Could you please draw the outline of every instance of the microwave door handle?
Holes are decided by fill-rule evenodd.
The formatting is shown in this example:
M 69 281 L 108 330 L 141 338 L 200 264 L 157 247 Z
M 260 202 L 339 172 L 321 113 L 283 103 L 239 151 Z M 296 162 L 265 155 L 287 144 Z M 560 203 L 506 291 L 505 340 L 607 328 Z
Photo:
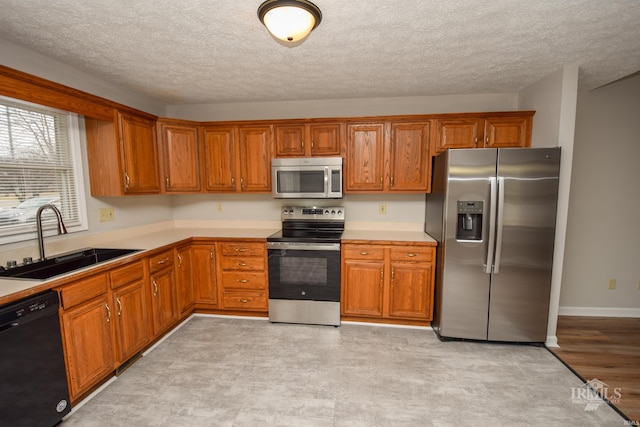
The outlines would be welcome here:
M 331 173 L 330 170 L 331 169 L 327 166 L 325 166 L 324 169 L 324 180 L 325 196 L 329 196 L 330 190 L 330 186 L 329 188 L 330 182 L 329 177 Z

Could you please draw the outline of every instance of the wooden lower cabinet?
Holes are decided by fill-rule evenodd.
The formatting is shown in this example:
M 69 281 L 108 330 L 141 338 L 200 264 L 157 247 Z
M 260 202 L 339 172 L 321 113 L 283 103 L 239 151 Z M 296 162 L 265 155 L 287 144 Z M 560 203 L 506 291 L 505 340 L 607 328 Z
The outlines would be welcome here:
M 223 309 L 244 312 L 267 312 L 268 308 L 267 273 L 267 261 L 266 242 L 246 241 L 223 241 L 217 243 L 220 308 Z
M 196 244 L 191 247 L 192 261 L 192 273 L 195 303 L 198 308 L 217 308 L 218 304 L 218 293 L 216 283 L 216 250 L 215 243 L 207 244 Z
M 143 261 L 141 260 L 110 271 L 111 287 L 113 288 L 111 297 L 114 314 L 117 357 L 118 364 L 125 362 L 145 347 L 150 341 L 150 327 L 148 317 L 148 307 L 145 283 L 146 276 Z
M 183 317 L 189 314 L 193 309 L 195 300 L 194 297 L 194 286 L 192 263 L 192 250 L 190 244 L 176 249 L 176 258 L 175 262 L 176 268 L 177 302 L 179 317 Z
M 176 278 L 174 264 L 174 257 L 173 250 L 169 250 L 149 258 L 150 278 L 150 292 L 152 327 L 153 337 L 157 337 L 163 332 L 176 323 L 179 318 L 176 294 Z
M 72 402 L 112 372 L 115 368 L 115 353 L 112 339 L 115 313 L 110 301 L 108 291 L 108 282 L 106 274 L 99 274 L 72 283 L 59 289 L 62 307 L 61 314 L 62 332 L 70 396 Z
M 360 318 L 372 321 L 388 321 L 399 323 L 406 321 L 417 324 L 428 324 L 432 318 L 435 247 L 416 243 L 383 244 L 367 243 L 343 243 L 342 254 L 341 315 L 346 318 Z

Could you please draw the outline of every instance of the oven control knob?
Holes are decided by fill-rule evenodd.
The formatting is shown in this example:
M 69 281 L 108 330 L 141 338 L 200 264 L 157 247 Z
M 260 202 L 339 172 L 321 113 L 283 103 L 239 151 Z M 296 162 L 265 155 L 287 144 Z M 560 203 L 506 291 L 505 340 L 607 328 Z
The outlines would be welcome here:
M 332 210 L 331 213 L 333 215 L 337 214 L 336 213 L 335 210 Z
M 342 215 L 342 211 L 340 210 L 339 209 L 337 213 L 339 214 L 337 215 Z
M 327 215 L 329 214 L 329 210 L 325 210 L 324 214 Z

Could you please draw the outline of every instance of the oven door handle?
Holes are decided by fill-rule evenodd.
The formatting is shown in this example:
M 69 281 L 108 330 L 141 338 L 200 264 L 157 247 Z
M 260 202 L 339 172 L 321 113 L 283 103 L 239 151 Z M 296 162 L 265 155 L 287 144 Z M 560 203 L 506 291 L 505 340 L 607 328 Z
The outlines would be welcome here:
M 267 242 L 267 250 L 297 250 L 320 251 L 340 251 L 340 243 L 312 243 L 290 242 Z

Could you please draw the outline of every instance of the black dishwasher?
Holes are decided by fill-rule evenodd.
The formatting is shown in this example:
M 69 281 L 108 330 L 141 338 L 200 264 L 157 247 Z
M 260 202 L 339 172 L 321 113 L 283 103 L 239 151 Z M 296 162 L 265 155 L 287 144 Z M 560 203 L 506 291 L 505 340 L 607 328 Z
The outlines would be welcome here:
M 62 417 L 70 411 L 69 396 L 64 361 L 60 325 L 58 316 L 59 300 L 56 291 L 49 291 L 0 307 L 0 424 L 13 427 L 22 426 L 53 426 L 60 422 Z

